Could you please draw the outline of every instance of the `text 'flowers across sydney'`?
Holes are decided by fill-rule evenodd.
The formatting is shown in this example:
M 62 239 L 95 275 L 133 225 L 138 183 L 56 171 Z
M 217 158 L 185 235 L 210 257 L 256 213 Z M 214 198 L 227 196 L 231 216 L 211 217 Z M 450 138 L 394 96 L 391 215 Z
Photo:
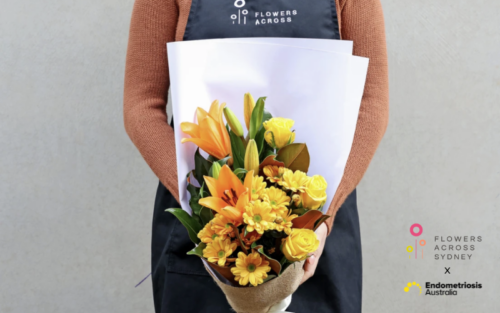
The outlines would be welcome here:
M 306 143 L 294 143 L 295 135 L 293 128 L 294 121 L 283 117 L 273 117 L 265 109 L 265 97 L 259 98 L 256 103 L 249 92 L 244 97 L 244 112 L 247 135 L 233 112 L 224 103 L 220 105 L 217 100 L 213 102 L 208 112 L 199 107 L 196 113 L 197 123 L 185 122 L 181 124 L 182 131 L 191 137 L 182 139 L 183 143 L 191 142 L 199 147 L 194 156 L 195 167 L 188 175 L 188 190 L 190 194 L 191 215 L 182 209 L 170 208 L 166 210 L 174 214 L 186 228 L 190 238 L 196 246 L 188 253 L 205 259 L 213 270 L 235 287 L 261 288 L 274 281 L 281 288 L 280 284 L 295 284 L 290 291 L 290 286 L 283 286 L 290 294 L 296 289 L 301 277 L 280 280 L 289 267 L 300 267 L 300 271 L 290 269 L 291 275 L 303 275 L 302 262 L 318 248 L 319 242 L 314 231 L 328 218 L 321 210 L 327 199 L 325 179 L 319 175 L 307 177 L 310 159 Z M 235 308 L 242 299 L 232 299 L 220 283 L 231 305 Z M 270 305 L 284 299 L 269 299 Z M 208 154 L 207 159 L 200 153 L 200 149 Z

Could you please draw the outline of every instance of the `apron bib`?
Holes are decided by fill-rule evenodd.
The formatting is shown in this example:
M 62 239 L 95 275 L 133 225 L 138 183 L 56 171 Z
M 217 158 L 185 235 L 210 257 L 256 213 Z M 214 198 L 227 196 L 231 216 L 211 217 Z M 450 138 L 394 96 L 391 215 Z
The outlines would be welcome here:
M 331 39 L 340 39 L 339 30 L 335 0 L 216 0 L 212 1 L 202 0 L 193 0 L 183 40 L 248 37 L 285 37 Z
M 193 0 L 183 40 L 248 37 L 285 37 L 331 39 L 340 39 L 335 0 Z M 152 278 L 155 309 L 156 313 L 228 313 L 232 311 L 223 293 L 206 271 L 202 263 L 197 257 L 185 255 L 193 247 L 186 230 L 172 214 L 165 212 L 166 208 L 181 207 L 160 181 L 158 187 L 153 218 L 152 241 Z M 318 313 L 361 313 L 361 286 L 362 278 L 360 233 L 355 190 L 340 209 L 336 216 L 332 232 L 326 241 L 324 250 L 314 276 L 305 283 L 294 293 L 291 304 L 287 311 L 299 313 L 313 312 Z

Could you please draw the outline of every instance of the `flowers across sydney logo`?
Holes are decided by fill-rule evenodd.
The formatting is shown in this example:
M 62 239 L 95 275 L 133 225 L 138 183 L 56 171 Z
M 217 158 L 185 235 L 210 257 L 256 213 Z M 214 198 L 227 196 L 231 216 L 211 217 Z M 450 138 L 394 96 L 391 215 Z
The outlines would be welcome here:
M 472 255 L 476 248 L 475 245 L 482 242 L 482 236 L 477 235 L 473 236 L 468 235 L 464 236 L 450 235 L 445 236 L 441 235 L 430 236 L 431 240 L 434 240 L 433 257 L 426 259 L 431 260 L 449 262 L 456 262 L 469 261 L 472 259 Z M 449 295 L 456 296 L 461 290 L 468 289 L 482 289 L 483 287 L 480 282 L 455 281 L 451 282 L 426 282 L 422 285 L 414 281 L 406 284 L 404 288 L 404 292 L 409 293 L 417 293 L 411 291 L 418 289 L 418 295 L 422 294 L 422 287 L 426 288 L 425 295 L 438 295 L 436 296 Z M 426 245 L 426 241 L 423 237 L 424 230 L 422 225 L 418 223 L 413 223 L 410 227 L 409 231 L 415 242 L 407 246 L 406 250 L 409 255 L 409 259 L 424 259 L 424 248 Z M 451 265 L 445 264 L 443 274 L 446 278 L 451 277 Z
M 269 11 L 260 11 L 252 12 L 247 9 L 245 0 L 235 0 L 234 7 L 238 10 L 233 13 L 230 16 L 233 26 L 234 24 L 243 25 L 249 24 L 260 25 L 283 24 L 292 23 L 294 18 L 298 13 L 297 9 L 287 8 L 283 8 L 275 10 Z
M 423 248 L 426 244 L 426 241 L 423 239 L 415 238 L 415 242 L 414 246 L 412 245 L 407 246 L 406 250 L 409 254 L 409 258 L 411 259 L 413 255 L 413 251 L 414 253 L 414 257 L 415 259 L 419 258 L 423 259 L 424 257 L 424 252 Z M 417 223 L 415 223 L 411 225 L 410 230 L 411 235 L 415 237 L 420 237 L 423 233 L 423 226 Z M 419 252 L 420 249 L 420 254 Z

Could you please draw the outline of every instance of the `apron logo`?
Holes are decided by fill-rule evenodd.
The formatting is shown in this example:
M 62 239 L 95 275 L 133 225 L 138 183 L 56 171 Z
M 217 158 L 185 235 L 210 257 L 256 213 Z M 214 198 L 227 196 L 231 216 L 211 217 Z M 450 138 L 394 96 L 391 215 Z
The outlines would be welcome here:
M 292 22 L 292 15 L 297 15 L 297 10 L 287 10 L 285 11 L 276 11 L 270 12 L 272 11 L 262 12 L 256 12 L 255 16 L 256 20 L 255 25 L 272 24 L 287 23 Z
M 298 14 L 297 10 L 284 10 L 280 11 L 273 11 L 259 12 L 255 12 L 255 25 L 277 24 L 284 23 L 288 23 L 292 22 L 292 17 Z M 239 9 L 237 14 L 231 14 L 232 24 L 247 24 L 247 16 L 250 12 L 248 10 L 243 8 L 246 4 L 246 0 L 237 0 L 234 2 L 234 6 Z
M 241 8 L 245 6 L 246 3 L 245 0 L 236 0 L 234 3 L 234 5 L 237 9 L 238 7 L 238 14 L 232 14 L 231 17 L 232 20 L 234 25 L 237 19 L 239 25 L 240 23 L 246 24 L 246 15 L 248 14 L 248 10 L 245 9 L 241 10 Z M 242 15 L 243 17 L 243 22 L 242 19 Z
M 412 234 L 415 238 L 416 237 L 420 236 L 423 232 L 423 228 L 420 224 L 416 223 L 412 225 L 411 224 L 410 230 L 411 236 Z M 415 239 L 415 250 L 411 245 L 407 246 L 406 251 L 409 253 L 415 252 L 415 259 L 419 258 L 418 257 L 418 254 L 417 249 L 418 251 L 417 239 Z M 426 245 L 426 241 L 422 238 L 419 242 L 419 246 L 423 247 Z M 421 249 L 421 257 L 423 260 L 423 249 Z M 411 258 L 411 255 L 408 257 Z

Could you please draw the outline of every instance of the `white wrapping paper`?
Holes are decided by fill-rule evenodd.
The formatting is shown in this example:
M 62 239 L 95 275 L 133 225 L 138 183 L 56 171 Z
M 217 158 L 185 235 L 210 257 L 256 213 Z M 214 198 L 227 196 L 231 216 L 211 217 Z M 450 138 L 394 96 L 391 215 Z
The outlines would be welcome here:
M 186 174 L 194 168 L 194 154 L 196 147 L 193 143 L 180 144 L 181 138 L 186 136 L 180 129 L 180 123 L 184 121 L 194 122 L 196 107 L 208 109 L 212 101 L 216 99 L 227 104 L 235 113 L 243 122 L 243 94 L 249 92 L 256 98 L 267 95 L 266 108 L 273 116 L 287 117 L 295 120 L 296 142 L 306 142 L 311 156 L 311 163 L 308 175 L 321 174 L 328 182 L 327 194 L 328 198 L 323 210 L 326 211 L 340 183 L 352 144 L 368 66 L 368 59 L 352 56 L 352 42 L 329 40 L 281 38 L 239 38 L 234 39 L 192 41 L 168 43 L 168 52 L 175 133 L 180 198 L 182 208 L 190 213 L 189 194 L 186 189 Z

